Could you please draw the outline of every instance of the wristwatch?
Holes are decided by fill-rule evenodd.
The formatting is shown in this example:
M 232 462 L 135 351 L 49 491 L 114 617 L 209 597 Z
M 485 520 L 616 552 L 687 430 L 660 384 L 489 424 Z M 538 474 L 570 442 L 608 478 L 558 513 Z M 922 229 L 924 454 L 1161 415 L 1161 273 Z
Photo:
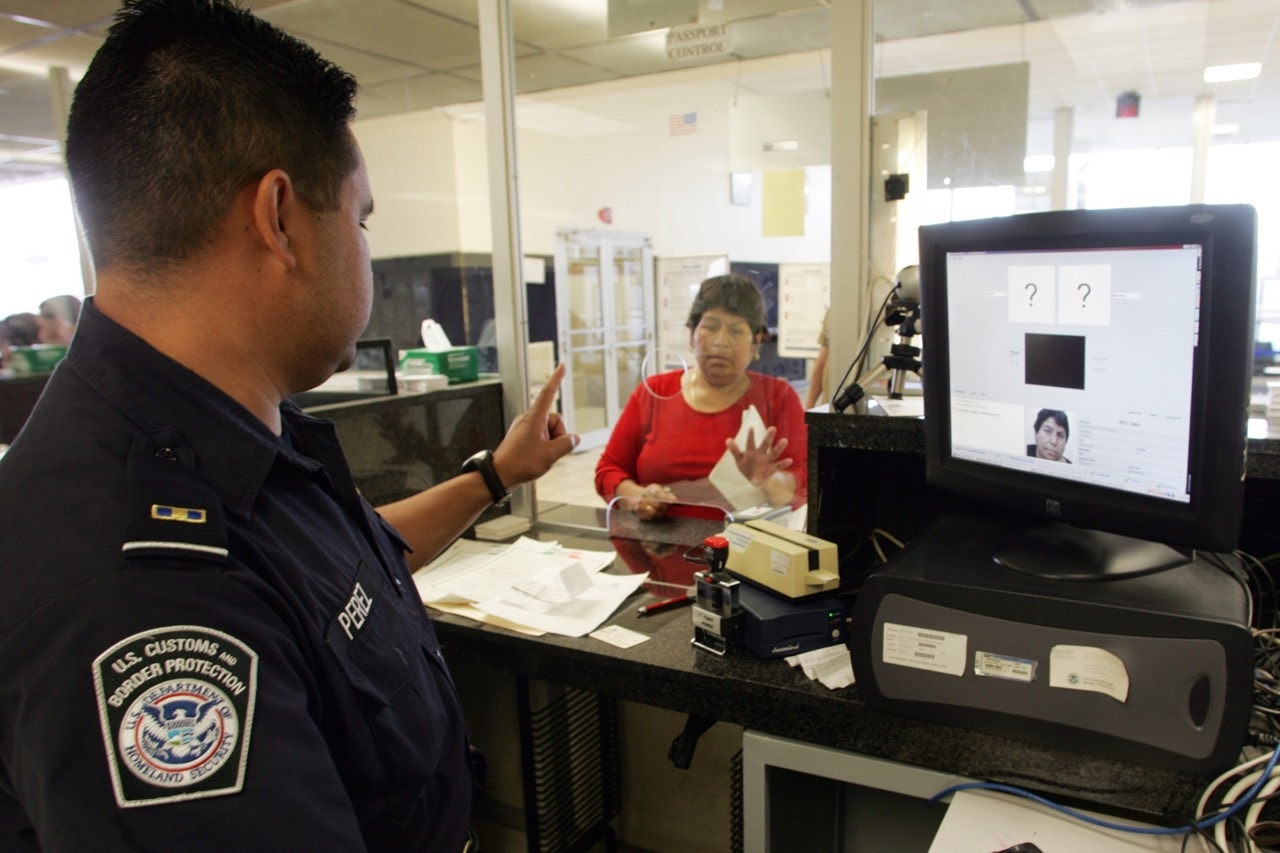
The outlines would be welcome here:
M 478 471 L 489 488 L 494 506 L 503 506 L 509 500 L 510 494 L 497 474 L 493 464 L 493 453 L 489 449 L 484 449 L 469 457 L 463 464 L 461 469 L 463 473 Z

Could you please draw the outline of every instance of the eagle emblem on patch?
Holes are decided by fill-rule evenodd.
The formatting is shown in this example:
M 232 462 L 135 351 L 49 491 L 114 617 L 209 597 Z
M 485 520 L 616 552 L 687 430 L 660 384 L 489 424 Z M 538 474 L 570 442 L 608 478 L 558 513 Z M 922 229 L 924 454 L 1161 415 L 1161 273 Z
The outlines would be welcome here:
M 93 671 L 101 727 L 117 803 L 122 809 L 240 792 L 244 780 L 256 692 L 257 654 L 242 641 L 224 632 L 201 626 L 169 626 L 135 634 L 113 645 L 94 660 Z

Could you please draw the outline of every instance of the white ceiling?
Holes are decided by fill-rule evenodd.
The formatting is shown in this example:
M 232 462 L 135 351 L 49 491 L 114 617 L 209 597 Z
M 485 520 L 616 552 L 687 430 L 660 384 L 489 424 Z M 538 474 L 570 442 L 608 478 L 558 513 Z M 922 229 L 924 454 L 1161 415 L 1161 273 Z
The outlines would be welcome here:
M 878 0 L 876 6 L 877 76 L 893 76 L 1030 60 L 1029 116 L 1051 127 L 1054 109 L 1074 105 L 1077 140 L 1086 146 L 1115 144 L 1114 136 L 1139 127 L 1114 120 L 1114 98 L 1127 89 L 1143 93 L 1143 130 L 1176 121 L 1181 129 L 1197 95 L 1217 95 L 1219 121 L 1241 123 L 1243 139 L 1280 139 L 1280 4 L 1272 0 Z M 732 22 L 733 60 L 821 51 L 830 47 L 831 0 L 512 0 L 517 59 L 517 90 L 523 94 L 672 70 L 663 50 L 666 24 L 697 20 Z M 476 0 L 249 0 L 245 4 L 266 19 L 305 40 L 361 80 L 359 115 L 369 117 L 482 100 Z M 83 72 L 110 23 L 118 0 L 0 0 L 0 183 L 29 179 L 61 165 L 49 67 L 64 66 L 73 84 Z M 739 82 L 758 92 L 821 90 L 829 86 L 823 62 Z M 1200 80 L 1204 65 L 1242 61 L 1263 62 L 1263 76 L 1252 82 L 1209 86 Z

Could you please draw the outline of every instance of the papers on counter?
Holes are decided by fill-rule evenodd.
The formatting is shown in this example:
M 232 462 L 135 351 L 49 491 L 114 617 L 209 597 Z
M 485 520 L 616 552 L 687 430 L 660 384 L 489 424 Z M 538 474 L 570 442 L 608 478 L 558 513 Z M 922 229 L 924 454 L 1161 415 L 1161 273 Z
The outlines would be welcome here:
M 618 625 L 610 625 L 592 632 L 590 636 L 621 649 L 626 649 L 649 640 L 649 636 Z
M 792 666 L 800 666 L 805 675 L 812 680 L 817 680 L 830 689 L 839 689 L 855 683 L 849 650 L 843 643 L 815 650 L 786 658 L 787 663 Z
M 601 570 L 613 563 L 614 551 L 584 551 L 522 537 L 512 545 L 459 540 L 442 555 L 413 575 L 422 602 L 438 609 L 535 635 L 548 632 L 576 637 L 584 635 L 598 627 L 647 579 L 647 574 L 621 576 L 602 574 Z

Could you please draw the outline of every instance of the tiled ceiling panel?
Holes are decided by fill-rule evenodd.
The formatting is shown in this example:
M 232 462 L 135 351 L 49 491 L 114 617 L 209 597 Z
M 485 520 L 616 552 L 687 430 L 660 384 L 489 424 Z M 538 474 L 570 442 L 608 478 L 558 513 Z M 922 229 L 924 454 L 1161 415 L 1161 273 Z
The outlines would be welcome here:
M 102 42 L 102 36 L 85 32 L 76 31 L 44 42 L 36 47 L 16 54 L 0 55 L 0 63 L 13 64 L 33 70 L 57 66 L 67 67 L 77 79 L 81 76 L 95 53 Z
M 1240 105 L 1280 99 L 1280 1 L 1264 0 L 876 0 L 876 75 L 911 74 L 1032 60 L 1029 111 L 1038 122 L 1063 105 L 1077 106 L 1077 128 L 1102 115 L 1121 90 L 1141 90 L 1146 121 L 1148 100 L 1216 95 L 1220 114 L 1240 115 Z M 735 47 L 730 55 L 675 63 L 666 58 L 664 29 L 609 39 L 608 0 L 511 0 L 518 92 L 530 93 L 664 71 L 786 54 L 813 53 L 812 63 L 754 63 L 750 81 L 734 70 L 734 86 L 761 93 L 816 91 L 830 87 L 830 27 L 836 0 L 701 0 L 696 5 L 704 20 L 733 22 Z M 361 80 L 360 116 L 365 117 L 480 101 L 478 0 L 240 0 L 247 7 L 306 41 Z M 0 134 L 54 137 L 47 68 L 66 66 L 74 81 L 83 73 L 118 5 L 118 0 L 0 0 Z M 1263 75 L 1254 81 L 1210 86 L 1199 79 L 1204 64 L 1246 60 L 1263 62 Z M 1265 111 L 1254 108 L 1252 124 L 1259 124 Z M 31 164 L 8 162 L 28 175 Z
M 698 22 L 699 0 L 608 0 L 608 33 L 612 38 Z
M 325 58 L 339 66 L 356 77 L 363 87 L 423 74 L 423 68 L 378 54 L 351 47 L 347 44 L 335 43 L 319 38 L 309 38 L 308 43 Z
M 0 59 L 7 52 L 16 47 L 28 44 L 39 39 L 55 35 L 55 31 L 18 20 L 0 17 Z
M 637 76 L 670 70 L 671 66 L 665 55 L 665 37 L 663 33 L 655 32 L 609 40 L 605 42 L 562 51 L 564 55 L 573 57 L 585 63 L 597 65 L 624 76 Z
M 108 21 L 120 6 L 119 0 L 6 0 L 0 7 L 0 15 L 20 17 L 42 21 L 62 27 L 77 27 L 92 23 L 101 24 Z
M 874 29 L 878 40 L 886 41 L 1020 23 L 1027 20 L 1021 5 L 1017 0 L 954 0 L 950 2 L 938 2 L 934 0 L 895 0 L 875 4 Z
M 797 53 L 830 46 L 831 10 L 822 6 L 809 9 L 781 14 L 774 17 L 758 17 L 734 21 L 731 26 L 734 53 L 744 58 L 754 58 L 782 53 Z
M 263 11 L 262 17 L 285 30 L 303 38 L 317 38 L 332 44 L 346 44 L 355 49 L 401 61 L 424 69 L 441 70 L 477 64 L 480 60 L 479 34 L 476 27 L 397 0 L 361 0 L 357 4 L 346 0 L 302 0 Z
M 587 84 L 617 78 L 625 75 L 602 66 L 581 61 L 565 53 L 533 53 L 516 59 L 515 80 L 517 93 L 527 93 Z M 482 80 L 482 70 L 479 65 L 469 68 L 456 70 L 456 74 L 478 81 Z
M 480 81 L 464 79 L 454 74 L 441 72 L 425 74 L 362 87 L 357 104 L 358 117 L 367 118 L 424 109 L 456 103 L 464 103 L 481 100 L 483 96 Z

